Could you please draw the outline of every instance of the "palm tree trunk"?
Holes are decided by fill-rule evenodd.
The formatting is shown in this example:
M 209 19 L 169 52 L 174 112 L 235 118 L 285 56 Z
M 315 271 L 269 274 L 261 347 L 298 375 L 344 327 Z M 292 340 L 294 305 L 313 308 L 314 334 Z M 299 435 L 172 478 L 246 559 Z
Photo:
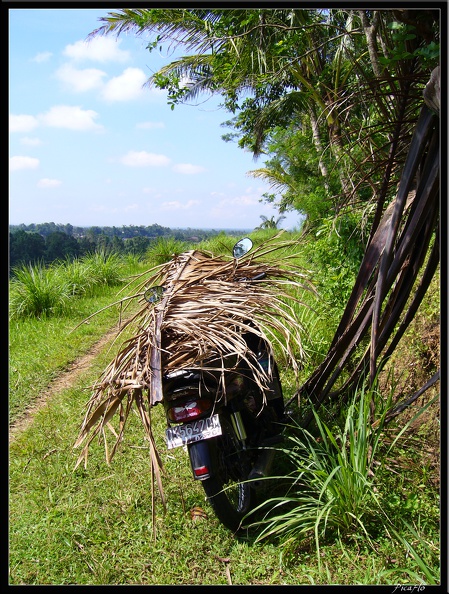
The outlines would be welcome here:
M 324 183 L 326 191 L 330 190 L 329 189 L 328 178 L 328 171 L 326 165 L 323 160 L 322 157 L 324 151 L 321 139 L 318 123 L 314 109 L 313 110 L 312 105 L 309 109 L 309 114 L 312 132 L 313 139 L 315 147 L 319 156 L 319 168 L 320 172 L 324 179 Z

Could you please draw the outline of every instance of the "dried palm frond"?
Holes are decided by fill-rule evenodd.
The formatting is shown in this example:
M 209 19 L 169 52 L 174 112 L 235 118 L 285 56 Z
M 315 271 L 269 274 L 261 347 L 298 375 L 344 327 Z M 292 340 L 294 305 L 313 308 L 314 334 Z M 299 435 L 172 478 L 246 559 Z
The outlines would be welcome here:
M 297 241 L 280 242 L 277 235 L 274 246 L 268 242 L 238 261 L 232 258 L 216 257 L 206 252 L 194 250 L 180 254 L 164 265 L 152 269 L 149 276 L 141 274 L 135 298 L 144 304 L 123 329 L 133 323 L 134 335 L 124 342 L 121 349 L 103 372 L 95 385 L 75 447 L 80 446 L 91 433 L 76 463 L 87 462 L 88 448 L 96 434 L 104 438 L 107 462 L 112 458 L 122 437 L 131 407 L 135 403 L 149 440 L 153 469 L 160 469 L 161 463 L 151 431 L 150 408 L 162 399 L 162 375 L 173 370 L 194 368 L 217 378 L 216 398 L 226 398 L 225 377 L 232 357 L 238 362 L 245 361 L 259 387 L 266 390 L 272 377 L 272 369 L 263 370 L 245 341 L 244 334 L 250 333 L 264 340 L 272 355 L 275 349 L 283 355 L 295 373 L 299 371 L 298 361 L 303 357 L 299 325 L 292 304 L 298 300 L 298 291 L 313 289 L 303 273 L 291 261 L 292 247 Z M 162 299 L 154 304 L 146 302 L 143 296 L 145 289 L 161 284 L 164 288 Z M 290 246 L 290 255 L 261 263 L 261 259 Z M 110 452 L 106 442 L 106 427 L 112 430 L 116 441 Z M 110 423 L 115 414 L 119 419 L 118 431 L 113 431 Z M 251 281 L 253 276 L 264 274 L 263 280 Z M 156 473 L 161 493 L 160 473 Z

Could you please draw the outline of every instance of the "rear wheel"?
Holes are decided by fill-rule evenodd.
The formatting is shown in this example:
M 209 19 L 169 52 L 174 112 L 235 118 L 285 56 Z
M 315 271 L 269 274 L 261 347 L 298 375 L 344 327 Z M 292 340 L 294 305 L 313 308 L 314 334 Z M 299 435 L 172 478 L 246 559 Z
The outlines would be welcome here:
M 208 500 L 216 515 L 223 525 L 234 531 L 238 531 L 242 519 L 255 505 L 255 491 L 246 480 L 251 469 L 251 463 L 248 451 L 244 450 L 228 417 L 220 413 L 220 420 L 223 434 L 211 441 L 211 463 L 213 472 L 211 478 L 201 481 Z

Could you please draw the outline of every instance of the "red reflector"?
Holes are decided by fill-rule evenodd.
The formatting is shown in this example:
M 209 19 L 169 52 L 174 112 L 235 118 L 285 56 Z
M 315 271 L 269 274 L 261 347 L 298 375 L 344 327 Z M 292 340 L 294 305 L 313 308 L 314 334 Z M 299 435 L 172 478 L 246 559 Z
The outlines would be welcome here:
M 199 477 L 202 476 L 209 474 L 209 470 L 207 466 L 202 466 L 200 467 L 194 468 L 194 472 L 195 476 Z

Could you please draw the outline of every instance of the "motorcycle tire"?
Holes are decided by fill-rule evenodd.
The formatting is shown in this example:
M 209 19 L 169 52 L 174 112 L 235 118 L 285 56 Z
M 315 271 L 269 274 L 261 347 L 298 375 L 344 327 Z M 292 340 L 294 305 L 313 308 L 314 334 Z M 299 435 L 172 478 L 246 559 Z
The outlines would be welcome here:
M 211 477 L 202 481 L 203 486 L 207 499 L 221 523 L 229 529 L 235 532 L 241 527 L 241 521 L 249 511 L 255 507 L 256 499 L 256 494 L 254 490 L 246 480 L 251 469 L 251 463 L 248 452 L 243 449 L 228 416 L 222 413 L 220 419 L 222 430 L 222 435 L 210 441 L 212 472 Z

